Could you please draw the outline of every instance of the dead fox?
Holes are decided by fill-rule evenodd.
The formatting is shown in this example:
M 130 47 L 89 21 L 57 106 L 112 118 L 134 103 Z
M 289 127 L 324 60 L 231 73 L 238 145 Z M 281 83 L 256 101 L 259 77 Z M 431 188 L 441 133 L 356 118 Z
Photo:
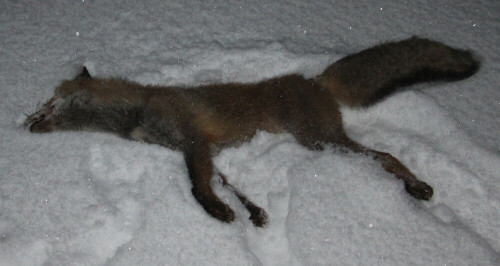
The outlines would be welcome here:
M 403 180 L 408 193 L 417 199 L 430 200 L 434 190 L 427 184 L 420 180 L 397 159 L 389 154 L 367 148 L 351 140 L 344 131 L 338 101 L 351 106 L 369 106 L 400 87 L 418 82 L 441 80 L 457 80 L 469 77 L 478 70 L 479 64 L 470 51 L 456 49 L 435 41 L 414 37 L 406 40 L 382 44 L 343 58 L 330 66 L 319 76 L 309 79 L 297 74 L 287 75 L 249 84 L 236 83 L 207 85 L 192 88 L 174 87 L 146 86 L 120 79 L 91 77 L 86 68 L 72 80 L 62 82 L 55 90 L 55 95 L 35 113 L 28 116 L 24 123 L 33 133 L 43 133 L 58 130 L 84 130 L 112 132 L 124 138 L 158 144 L 182 152 L 184 157 L 192 184 L 192 193 L 196 199 L 210 215 L 224 222 L 234 221 L 234 212 L 216 196 L 211 187 L 212 175 L 220 175 L 224 185 L 231 188 L 250 213 L 250 219 L 257 226 L 264 226 L 268 220 L 266 212 L 247 199 L 243 194 L 229 184 L 223 174 L 214 169 L 212 157 L 217 150 L 249 140 L 259 130 L 275 133 L 290 132 L 301 145 L 313 150 L 320 150 L 329 145 L 369 156 L 381 164 L 386 171 Z

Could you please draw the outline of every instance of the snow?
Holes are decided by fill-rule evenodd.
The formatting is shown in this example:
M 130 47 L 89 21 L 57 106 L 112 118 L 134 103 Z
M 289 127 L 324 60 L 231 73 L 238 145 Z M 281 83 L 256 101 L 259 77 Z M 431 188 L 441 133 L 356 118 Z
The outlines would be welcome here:
M 0 8 L 0 265 L 500 265 L 500 94 L 499 1 L 329 1 L 264 1 L 260 0 L 210 1 L 43 1 L 1 1 Z M 236 212 L 236 221 L 224 224 L 208 216 L 192 196 L 186 168 L 180 153 L 153 145 L 127 141 L 102 133 L 72 132 L 35 135 L 22 128 L 23 113 L 34 111 L 37 105 L 51 96 L 54 87 L 64 79 L 71 79 L 84 64 L 92 75 L 125 77 L 145 84 L 188 85 L 236 81 L 250 82 L 294 72 L 313 77 L 340 57 L 386 41 L 402 39 L 414 35 L 427 37 L 476 52 L 482 62 L 481 70 L 471 78 L 459 82 L 415 85 L 367 109 L 342 108 L 346 130 L 351 137 L 367 146 L 393 154 L 419 177 L 433 186 L 435 194 L 430 202 L 416 201 L 406 193 L 402 184 L 370 159 L 354 154 L 337 152 L 333 149 L 313 153 L 302 147 L 289 134 L 277 135 L 261 132 L 245 145 L 222 151 L 215 159 L 216 167 L 226 174 L 230 182 L 268 212 L 271 223 L 265 228 L 254 228 L 244 208 L 232 194 L 216 183 L 216 191 Z

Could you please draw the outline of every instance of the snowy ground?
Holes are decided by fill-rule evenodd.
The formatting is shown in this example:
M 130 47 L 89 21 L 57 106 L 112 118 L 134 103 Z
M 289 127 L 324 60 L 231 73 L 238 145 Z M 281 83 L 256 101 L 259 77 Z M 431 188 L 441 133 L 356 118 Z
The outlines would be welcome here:
M 226 1 L 48 1 L 1 1 L 0 9 L 0 265 L 465 265 L 500 265 L 500 47 L 500 1 L 486 1 L 331 1 L 238 0 Z M 289 135 L 258 134 L 250 143 L 223 151 L 214 161 L 231 182 L 269 212 L 271 221 L 266 229 L 255 229 L 247 219 L 248 214 L 232 195 L 220 187 L 216 190 L 236 211 L 236 221 L 225 225 L 208 216 L 191 195 L 187 172 L 180 153 L 156 146 L 126 141 L 111 135 L 79 132 L 35 135 L 18 126 L 24 112 L 35 109 L 37 104 L 51 96 L 54 88 L 61 80 L 72 78 L 83 64 L 96 76 L 120 76 L 147 84 L 200 84 L 212 82 L 253 81 L 292 72 L 312 76 L 319 73 L 330 63 L 346 55 L 385 41 L 418 35 L 476 51 L 482 62 L 482 68 L 475 76 L 460 82 L 416 85 L 366 110 L 343 109 L 346 129 L 352 138 L 372 148 L 389 152 L 400 159 L 418 176 L 434 187 L 435 195 L 430 202 L 417 201 L 406 194 L 401 183 L 368 158 L 352 154 L 339 154 L 332 150 L 312 152 L 303 148 Z

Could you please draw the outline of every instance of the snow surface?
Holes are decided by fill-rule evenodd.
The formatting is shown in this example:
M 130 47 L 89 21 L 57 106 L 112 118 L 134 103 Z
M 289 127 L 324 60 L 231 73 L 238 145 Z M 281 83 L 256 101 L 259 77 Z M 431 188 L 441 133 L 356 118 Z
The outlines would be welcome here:
M 433 1 L 331 1 L 238 0 L 126 1 L 3 1 L 0 5 L 0 265 L 500 265 L 500 63 L 500 1 Z M 213 82 L 254 81 L 291 72 L 312 76 L 319 73 L 330 63 L 346 55 L 385 41 L 406 38 L 413 35 L 428 37 L 455 46 L 474 50 L 482 61 L 482 68 L 475 76 L 460 82 L 416 85 L 370 108 L 355 110 L 343 108 L 346 130 L 352 138 L 372 148 L 393 153 L 418 176 L 434 187 L 435 195 L 429 203 L 415 200 L 404 191 L 403 184 L 369 159 L 355 154 L 342 154 L 331 150 L 312 152 L 302 147 L 289 135 L 273 135 L 262 132 L 246 145 L 225 150 L 215 158 L 216 166 L 228 176 L 228 180 L 269 212 L 271 222 L 267 228 L 257 229 L 249 222 L 247 212 L 230 193 L 216 184 L 217 193 L 236 211 L 236 222 L 224 224 L 208 216 L 192 196 L 185 166 L 180 153 L 152 145 L 126 141 L 107 134 L 74 132 L 34 135 L 19 126 L 28 112 L 52 95 L 54 86 L 75 75 L 83 64 L 95 75 L 124 77 L 147 84 L 201 84 Z

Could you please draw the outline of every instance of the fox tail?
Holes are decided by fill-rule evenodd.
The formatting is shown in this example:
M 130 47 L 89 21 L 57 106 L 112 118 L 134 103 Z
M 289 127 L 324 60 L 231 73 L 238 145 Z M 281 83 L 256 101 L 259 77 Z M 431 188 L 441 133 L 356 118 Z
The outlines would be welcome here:
M 330 90 L 334 97 L 340 101 L 350 106 L 367 106 L 374 103 L 388 95 L 398 88 L 420 82 L 439 81 L 448 81 L 465 79 L 475 73 L 479 69 L 480 64 L 471 51 L 453 48 L 444 44 L 424 38 L 412 37 L 412 38 L 396 42 L 390 42 L 376 46 L 352 55 L 347 56 L 337 61 L 326 69 L 323 73 L 315 78 L 322 86 Z

